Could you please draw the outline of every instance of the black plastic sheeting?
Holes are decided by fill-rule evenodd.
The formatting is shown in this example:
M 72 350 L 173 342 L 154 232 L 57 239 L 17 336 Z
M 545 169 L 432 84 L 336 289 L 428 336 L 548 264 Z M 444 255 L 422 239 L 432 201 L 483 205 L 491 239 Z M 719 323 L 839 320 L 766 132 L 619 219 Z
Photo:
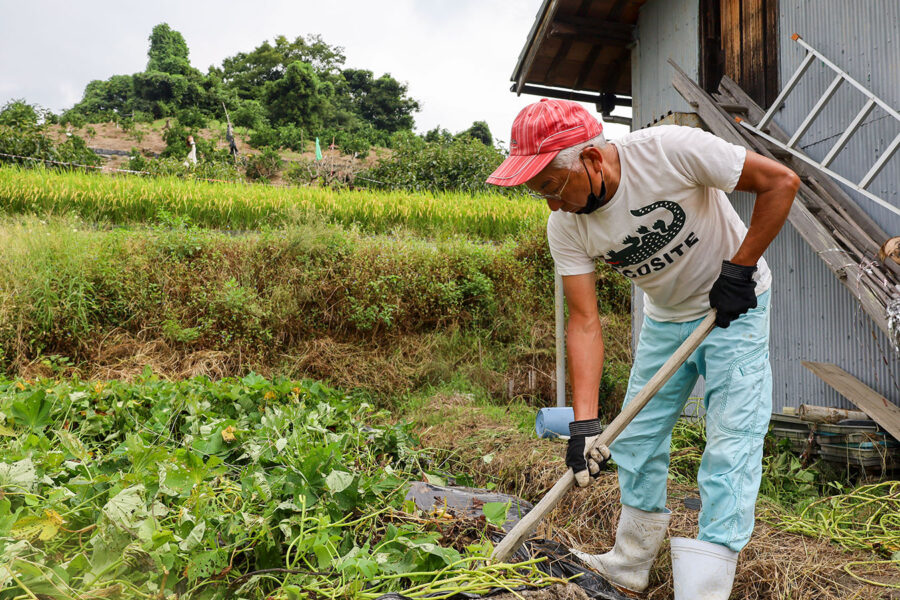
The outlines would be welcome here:
M 442 508 L 453 514 L 468 518 L 477 518 L 483 515 L 481 505 L 491 502 L 511 502 L 507 520 L 502 527 L 507 533 L 534 505 L 516 497 L 474 488 L 438 486 L 416 481 L 411 487 L 405 499 L 413 500 L 418 509 L 429 512 L 437 508 Z M 599 600 L 630 600 L 618 591 L 605 579 L 591 570 L 564 545 L 550 539 L 532 538 L 520 547 L 510 559 L 511 563 L 537 558 L 546 557 L 546 561 L 536 564 L 537 568 L 550 576 L 567 579 L 573 577 L 572 583 L 582 588 L 588 597 Z M 463 592 L 452 596 L 447 600 L 474 600 L 483 596 Z M 410 600 L 401 594 L 392 593 L 381 596 L 376 600 Z M 497 544 L 505 535 L 495 531 L 490 537 Z M 484 596 L 508 592 L 506 588 L 495 588 Z M 536 588 L 520 587 L 513 591 L 520 591 Z

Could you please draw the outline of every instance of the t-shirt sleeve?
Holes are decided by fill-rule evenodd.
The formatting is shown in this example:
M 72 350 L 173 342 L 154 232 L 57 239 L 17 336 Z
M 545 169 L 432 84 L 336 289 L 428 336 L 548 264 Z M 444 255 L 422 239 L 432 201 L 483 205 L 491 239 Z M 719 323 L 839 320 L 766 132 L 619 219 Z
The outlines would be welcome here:
M 594 260 L 588 255 L 583 245 L 578 238 L 577 233 L 552 214 L 548 220 L 547 229 L 548 244 L 558 272 L 563 276 L 578 275 L 594 272 L 595 268 Z
M 695 127 L 679 126 L 670 126 L 659 137 L 663 153 L 674 168 L 692 182 L 703 186 L 720 189 L 728 193 L 733 191 L 741 175 L 746 155 L 746 148 L 728 142 L 712 134 Z

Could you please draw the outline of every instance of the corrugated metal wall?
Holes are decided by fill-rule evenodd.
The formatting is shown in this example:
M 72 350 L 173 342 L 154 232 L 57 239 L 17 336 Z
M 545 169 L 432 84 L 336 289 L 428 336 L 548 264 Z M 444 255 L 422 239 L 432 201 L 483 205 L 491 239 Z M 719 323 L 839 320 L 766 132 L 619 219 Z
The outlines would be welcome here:
M 773 366 L 779 395 L 787 406 L 805 401 L 832 406 L 850 406 L 843 398 L 798 364 L 801 359 L 835 363 L 896 402 L 900 395 L 900 362 L 887 340 L 860 310 L 857 303 L 791 227 L 786 229 L 766 254 L 774 268 L 778 310 L 773 313 Z M 794 32 L 892 107 L 900 107 L 900 2 L 889 0 L 779 0 L 780 81 L 783 86 L 805 56 L 805 50 L 789 38 Z M 835 171 L 855 181 L 860 180 L 900 130 L 900 123 L 876 107 L 832 166 Z M 820 161 L 865 102 L 865 96 L 845 82 L 799 142 L 804 152 Z M 794 132 L 832 80 L 835 72 L 817 63 L 804 76 L 774 120 L 788 131 Z M 896 206 L 900 206 L 900 154 L 895 155 L 867 189 Z M 900 217 L 847 188 L 863 209 L 890 235 L 900 235 Z M 735 199 L 743 218 L 749 218 L 751 199 Z
M 764 255 L 773 272 L 771 353 L 774 383 L 774 410 L 806 403 L 849 408 L 850 404 L 801 365 L 802 359 L 835 363 L 896 402 L 900 396 L 900 362 L 883 334 L 874 327 L 848 292 L 789 224 Z M 900 106 L 900 2 L 881 0 L 780 0 L 780 78 L 782 85 L 803 58 L 803 49 L 789 39 L 794 31 L 894 107 Z M 635 125 L 641 127 L 669 111 L 686 111 L 683 99 L 671 88 L 671 71 L 666 61 L 672 52 L 658 50 L 672 41 L 670 31 L 664 44 L 644 36 L 657 36 L 659 24 L 682 20 L 689 8 L 680 0 L 675 3 L 659 1 L 645 5 L 639 23 L 639 54 L 634 54 L 632 63 L 642 87 L 635 91 Z M 859 180 L 900 129 L 877 108 L 832 167 L 838 172 Z M 846 84 L 800 142 L 805 152 L 820 160 L 865 101 Z M 794 130 L 833 78 L 824 68 L 810 70 L 775 120 L 784 128 Z M 900 206 L 900 157 L 898 153 L 868 189 L 894 204 Z M 861 206 L 891 235 L 900 235 L 900 218 L 857 194 Z M 749 222 L 754 197 L 749 194 L 735 193 L 731 198 L 744 221 Z M 697 31 L 679 30 L 684 46 L 698 52 Z M 634 341 L 641 322 L 642 303 L 639 293 L 634 295 Z M 696 77 L 696 59 L 687 72 Z M 645 11 L 652 26 L 644 27 Z M 702 382 L 694 392 L 702 396 Z
M 635 128 L 642 128 L 672 112 L 691 112 L 690 107 L 671 85 L 672 70 L 667 60 L 672 57 L 691 77 L 696 77 L 698 70 L 699 51 L 698 40 L 698 0 L 667 0 L 663 2 L 649 2 L 642 7 L 638 21 L 636 35 L 637 43 L 632 51 L 631 60 L 632 70 L 633 122 Z

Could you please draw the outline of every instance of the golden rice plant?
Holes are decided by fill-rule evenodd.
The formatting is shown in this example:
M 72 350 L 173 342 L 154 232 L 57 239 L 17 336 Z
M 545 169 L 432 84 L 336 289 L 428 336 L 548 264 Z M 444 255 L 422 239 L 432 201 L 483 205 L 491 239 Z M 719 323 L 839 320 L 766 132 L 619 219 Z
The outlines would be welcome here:
M 365 190 L 339 190 L 304 187 L 280 187 L 240 183 L 215 183 L 175 178 L 148 178 L 136 176 L 117 176 L 4 166 L 0 171 L 0 211 L 8 214 L 25 213 L 39 215 L 76 214 L 85 220 L 118 224 L 158 222 L 162 214 L 187 219 L 198 226 L 237 230 L 253 230 L 321 220 L 377 233 L 403 228 L 427 234 L 458 234 L 486 239 L 500 239 L 539 225 L 546 219 L 547 207 L 525 196 L 490 194 L 443 193 L 439 194 Z

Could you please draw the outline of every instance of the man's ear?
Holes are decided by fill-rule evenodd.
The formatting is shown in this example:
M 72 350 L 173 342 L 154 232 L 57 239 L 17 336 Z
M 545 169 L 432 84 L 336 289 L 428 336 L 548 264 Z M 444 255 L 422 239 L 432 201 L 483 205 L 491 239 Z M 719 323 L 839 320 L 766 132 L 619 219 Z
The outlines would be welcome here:
M 599 148 L 592 146 L 588 146 L 581 151 L 581 156 L 585 162 L 590 162 L 593 170 L 598 173 L 602 167 L 603 158 Z

